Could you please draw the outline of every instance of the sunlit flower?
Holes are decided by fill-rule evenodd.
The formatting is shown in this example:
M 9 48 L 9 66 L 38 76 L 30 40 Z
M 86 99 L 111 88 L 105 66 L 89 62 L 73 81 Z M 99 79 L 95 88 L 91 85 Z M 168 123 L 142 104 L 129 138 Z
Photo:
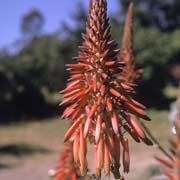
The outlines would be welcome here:
M 60 158 L 58 162 L 57 166 L 55 170 L 50 170 L 49 173 L 50 176 L 54 176 L 54 180 L 68 180 L 66 179 L 73 180 L 86 180 L 91 179 L 87 176 L 85 177 L 81 177 L 80 171 L 79 168 L 79 164 L 78 164 L 74 162 L 73 151 L 73 146 L 72 142 L 69 142 L 65 144 L 65 148 L 63 150 L 60 154 Z
M 127 82 L 122 82 L 120 76 L 124 67 L 124 62 L 117 60 L 118 51 L 116 42 L 111 39 L 109 20 L 107 17 L 107 4 L 106 0 L 95 0 L 90 2 L 86 33 L 82 35 L 84 41 L 83 45 L 79 47 L 80 51 L 78 57 L 74 58 L 77 62 L 76 64 L 69 64 L 67 69 L 71 75 L 68 81 L 67 87 L 62 91 L 64 99 L 61 104 L 67 106 L 62 116 L 62 117 L 69 119 L 72 124 L 66 133 L 64 137 L 65 142 L 69 140 L 73 141 L 73 152 L 74 160 L 80 164 L 80 171 L 82 175 L 85 175 L 87 171 L 87 161 L 86 157 L 87 151 L 87 141 L 88 141 L 94 144 L 94 158 L 97 180 L 101 175 L 101 170 L 104 169 L 106 175 L 109 176 L 111 171 L 114 174 L 115 178 L 123 178 L 120 174 L 119 169 L 121 160 L 122 161 L 124 172 L 129 173 L 130 157 L 128 141 L 124 134 L 127 132 L 138 142 L 143 141 L 147 144 L 153 144 L 146 136 L 144 132 L 134 117 L 135 116 L 146 120 L 150 120 L 148 116 L 146 115 L 144 106 L 132 98 L 134 91 L 134 84 Z M 123 158 L 120 160 L 120 147 L 122 147 Z

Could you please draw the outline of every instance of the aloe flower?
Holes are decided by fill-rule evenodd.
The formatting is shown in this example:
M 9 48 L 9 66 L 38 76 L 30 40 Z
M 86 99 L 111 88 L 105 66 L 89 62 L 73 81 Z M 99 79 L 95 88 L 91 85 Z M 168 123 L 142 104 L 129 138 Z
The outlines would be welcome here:
M 76 64 L 68 64 L 67 69 L 71 74 L 66 88 L 62 91 L 64 99 L 61 104 L 67 106 L 62 116 L 63 118 L 67 118 L 72 124 L 66 133 L 64 137 L 65 142 L 69 140 L 73 142 L 73 152 L 74 160 L 80 164 L 80 169 L 81 175 L 85 175 L 87 172 L 87 161 L 86 157 L 87 153 L 87 142 L 94 144 L 94 157 L 96 176 L 97 179 L 101 177 L 101 170 L 104 169 L 105 175 L 109 176 L 111 171 L 115 177 L 123 179 L 119 172 L 120 164 L 122 161 L 124 172 L 129 173 L 130 157 L 128 140 L 125 136 L 126 131 L 138 142 L 143 141 L 147 144 L 152 144 L 143 131 L 134 117 L 136 116 L 146 120 L 150 120 L 148 116 L 146 115 L 144 106 L 132 98 L 134 91 L 134 84 L 127 82 L 122 82 L 120 78 L 124 67 L 124 62 L 116 60 L 120 49 L 116 49 L 117 45 L 114 40 L 111 39 L 109 20 L 107 17 L 107 4 L 106 0 L 95 0 L 90 1 L 88 18 L 87 22 L 86 33 L 82 35 L 84 42 L 79 48 L 79 54 L 77 58 L 75 56 Z M 121 152 L 123 157 L 121 161 L 120 157 Z M 122 151 L 120 150 L 122 146 Z
M 54 180 L 65 180 L 69 179 L 74 180 L 86 180 L 91 179 L 87 176 L 83 178 L 81 176 L 79 168 L 79 164 L 78 164 L 74 162 L 73 153 L 73 148 L 72 150 L 73 145 L 72 142 L 67 142 L 69 143 L 66 143 L 64 148 L 62 152 L 60 154 L 60 158 L 59 160 L 55 171 Z
M 55 175 L 54 180 L 65 180 L 69 178 L 69 179 L 76 180 L 77 178 L 78 171 L 78 167 L 74 162 L 72 151 L 72 143 L 67 143 L 65 148 L 61 153 L 60 159 L 56 168 L 56 171 Z
M 142 73 L 143 73 L 143 69 L 139 68 L 138 69 L 138 65 L 135 61 L 135 55 L 133 45 L 133 3 L 130 3 L 128 10 L 128 11 L 125 23 L 124 30 L 122 47 L 121 54 L 119 58 L 119 61 L 124 61 L 126 66 L 125 66 L 121 75 L 120 79 L 126 82 L 133 82 L 138 79 L 139 79 Z
M 178 111 L 176 125 L 176 138 L 174 140 L 170 140 L 170 144 L 171 146 L 170 151 L 173 158 L 172 161 L 165 160 L 161 158 L 157 157 L 156 158 L 164 167 L 162 171 L 164 175 L 165 175 L 171 180 L 180 180 L 180 91 L 179 89 L 178 101 L 177 99 Z

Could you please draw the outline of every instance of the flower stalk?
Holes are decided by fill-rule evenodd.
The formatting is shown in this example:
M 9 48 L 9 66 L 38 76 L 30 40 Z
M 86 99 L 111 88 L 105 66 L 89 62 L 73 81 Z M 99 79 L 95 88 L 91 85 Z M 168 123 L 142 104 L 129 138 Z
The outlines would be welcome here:
M 64 136 L 64 141 L 72 141 L 74 158 L 80 165 L 81 176 L 87 174 L 87 161 L 86 157 L 87 153 L 87 142 L 90 142 L 94 144 L 94 158 L 96 175 L 96 179 L 100 179 L 102 170 L 103 168 L 108 177 L 111 171 L 116 179 L 123 179 L 119 169 L 122 161 L 125 173 L 129 173 L 130 163 L 130 154 L 128 140 L 125 136 L 126 131 L 138 142 L 142 141 L 148 145 L 152 145 L 152 143 L 145 134 L 143 130 L 133 116 L 135 116 L 148 121 L 151 119 L 146 115 L 144 106 L 132 98 L 134 91 L 134 84 L 130 82 L 126 82 L 121 79 L 124 68 L 124 60 L 119 61 L 117 57 L 119 50 L 115 41 L 111 39 L 109 19 L 107 17 L 107 4 L 106 0 L 90 0 L 88 19 L 87 22 L 86 33 L 82 35 L 84 42 L 79 48 L 79 56 L 74 58 L 76 60 L 76 64 L 68 64 L 67 69 L 71 74 L 66 88 L 61 92 L 64 98 L 61 104 L 67 106 L 62 116 L 63 118 L 67 118 L 70 122 L 72 124 Z M 122 153 L 123 159 L 119 158 Z
M 121 54 L 119 58 L 119 61 L 124 61 L 126 66 L 123 68 L 123 72 L 120 75 L 120 79 L 125 82 L 134 83 L 140 78 L 143 72 L 143 69 L 139 68 L 138 69 L 138 65 L 135 60 L 135 54 L 133 46 L 133 12 L 134 10 L 133 3 L 130 3 L 125 23 L 124 30 L 123 38 L 122 49 Z M 160 151 L 170 159 L 172 160 L 172 157 L 163 147 L 156 139 L 152 134 L 148 128 L 144 123 L 142 120 L 137 117 L 136 118 L 136 119 L 139 123 L 148 136 L 149 136 L 154 144 L 158 147 Z M 142 136 L 145 134 L 139 131 L 139 135 Z M 137 130 L 138 128 L 138 126 L 134 128 Z
M 92 178 L 88 175 L 82 177 L 81 173 L 81 169 L 80 169 L 78 161 L 75 161 L 73 154 L 73 146 L 72 142 L 67 142 L 69 143 L 66 143 L 63 150 L 60 154 L 60 158 L 58 162 L 57 166 L 55 170 L 51 170 L 49 171 L 49 175 L 51 176 L 53 180 L 68 180 L 66 179 L 75 180 L 88 180 Z
M 138 68 L 138 64 L 135 61 L 135 54 L 133 46 L 133 14 L 134 8 L 133 3 L 130 3 L 127 14 L 124 28 L 124 32 L 123 37 L 121 54 L 119 58 L 119 61 L 124 61 L 126 66 L 125 66 L 121 75 L 121 80 L 125 81 L 126 82 L 130 82 L 132 83 L 140 78 L 143 72 L 143 70 L 142 68 Z
M 78 166 L 78 164 L 74 163 L 73 155 L 72 150 L 72 143 L 70 142 L 68 142 L 65 146 L 64 150 L 61 152 L 61 156 L 55 171 L 54 178 L 54 180 L 64 180 L 68 179 L 77 180 L 80 176 L 80 172 Z

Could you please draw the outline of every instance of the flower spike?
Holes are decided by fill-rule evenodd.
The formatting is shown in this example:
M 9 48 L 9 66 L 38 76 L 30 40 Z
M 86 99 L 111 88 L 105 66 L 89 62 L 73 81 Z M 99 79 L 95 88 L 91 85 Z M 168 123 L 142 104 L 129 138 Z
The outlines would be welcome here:
M 119 170 L 121 162 L 124 166 L 124 171 L 129 172 L 129 153 L 128 141 L 124 134 L 127 130 L 137 141 L 141 140 L 146 141 L 146 139 L 143 131 L 135 121 L 131 120 L 134 115 L 146 120 L 150 120 L 146 114 L 144 106 L 132 98 L 132 94 L 134 93 L 134 84 L 130 82 L 121 82 L 118 77 L 120 77 L 123 71 L 124 66 L 124 62 L 118 60 L 117 56 L 119 52 L 119 50 L 115 41 L 111 39 L 111 29 L 107 15 L 107 0 L 90 0 L 89 11 L 86 30 L 86 33 L 82 35 L 84 42 L 79 48 L 79 52 L 78 57 L 74 58 L 76 60 L 76 64 L 67 65 L 67 69 L 70 73 L 70 77 L 66 88 L 62 92 L 64 99 L 60 105 L 66 105 L 66 108 L 63 114 L 63 118 L 67 118 L 71 122 L 71 126 L 65 135 L 64 141 L 73 141 L 73 151 L 75 161 L 79 161 L 81 174 L 85 175 L 87 171 L 87 162 L 86 158 L 87 150 L 87 142 L 89 141 L 94 144 L 94 154 L 96 177 L 99 179 L 103 168 L 107 176 L 112 172 L 115 178 L 123 179 Z M 120 158 L 121 146 L 123 147 L 123 159 Z
M 125 23 L 123 39 L 122 46 L 121 56 L 119 57 L 119 61 L 125 61 L 126 66 L 125 67 L 123 70 L 123 72 L 120 77 L 121 80 L 129 82 L 133 82 L 138 79 L 139 79 L 142 73 L 143 73 L 143 69 L 137 68 L 137 64 L 135 64 L 135 55 L 133 45 L 133 13 L 134 9 L 133 7 L 133 3 L 130 3 L 128 10 L 128 12 Z
M 53 180 L 64 180 L 68 179 L 75 180 L 89 180 L 90 178 L 91 177 L 87 176 L 83 178 L 82 178 L 80 173 L 79 164 L 75 163 L 73 157 L 73 144 L 71 142 L 67 142 L 69 143 L 65 144 L 64 148 L 60 155 L 61 155 L 57 165 L 56 169 L 53 173 L 52 175 L 54 176 Z

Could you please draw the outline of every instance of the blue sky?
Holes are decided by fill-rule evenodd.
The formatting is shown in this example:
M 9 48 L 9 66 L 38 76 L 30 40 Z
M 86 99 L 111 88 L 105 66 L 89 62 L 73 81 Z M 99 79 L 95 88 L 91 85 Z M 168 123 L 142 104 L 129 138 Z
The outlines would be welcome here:
M 61 23 L 61 22 L 65 21 L 71 24 L 69 14 L 74 11 L 76 11 L 75 8 L 76 3 L 78 0 L 0 0 L 0 22 L 1 26 L 0 35 L 0 48 L 5 47 L 10 45 L 16 40 L 21 37 L 20 25 L 21 19 L 25 13 L 26 13 L 32 9 L 39 9 L 44 16 L 45 18 L 44 32 L 49 33 L 54 31 L 57 30 Z M 116 11 L 117 9 L 117 0 L 109 0 L 108 3 L 108 13 L 112 13 Z M 87 8 L 88 2 L 88 0 L 79 0 L 79 1 L 83 2 L 85 7 Z

